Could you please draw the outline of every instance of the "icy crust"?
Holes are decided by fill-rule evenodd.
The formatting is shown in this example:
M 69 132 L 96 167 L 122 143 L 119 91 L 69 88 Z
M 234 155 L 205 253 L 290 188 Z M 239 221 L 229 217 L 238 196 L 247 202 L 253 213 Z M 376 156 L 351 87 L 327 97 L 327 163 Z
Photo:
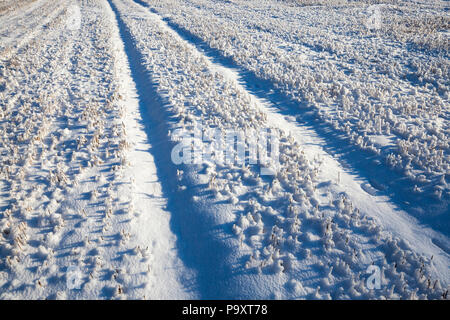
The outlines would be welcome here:
M 432 257 L 420 257 L 413 252 L 408 244 L 387 234 L 371 219 L 361 212 L 343 195 L 330 193 L 325 197 L 316 176 L 321 164 L 308 162 L 297 142 L 278 128 L 270 128 L 280 132 L 280 166 L 276 175 L 270 178 L 260 176 L 259 168 L 254 166 L 240 166 L 212 161 L 205 164 L 185 165 L 176 170 L 179 198 L 194 204 L 182 203 L 193 210 L 185 213 L 185 224 L 203 224 L 207 230 L 216 230 L 221 224 L 229 225 L 221 235 L 212 233 L 210 241 L 217 247 L 204 246 L 212 251 L 223 250 L 222 261 L 214 261 L 220 272 L 210 277 L 211 286 L 224 297 L 245 298 L 312 298 L 316 299 L 399 298 L 428 298 L 437 299 L 446 297 L 446 285 L 429 277 L 429 271 L 433 266 Z M 156 15 L 132 1 L 113 1 L 137 51 L 141 53 L 142 64 L 165 104 L 159 107 L 165 116 L 170 132 L 182 127 L 193 132 L 200 122 L 205 127 L 211 126 L 224 130 L 236 127 L 260 129 L 268 127 L 264 113 L 257 111 L 248 94 L 229 79 L 213 68 L 208 60 L 193 47 L 184 41 Z M 365 284 L 367 268 L 373 264 L 378 265 L 382 271 L 383 287 L 379 290 L 369 290 Z M 195 196 L 186 197 L 190 190 L 195 190 Z M 201 149 L 207 146 L 200 141 L 196 141 Z M 229 276 L 228 280 L 221 283 L 220 278 Z M 222 24 L 220 30 L 226 29 L 228 24 Z M 216 297 L 209 292 L 206 298 Z M 234 240 L 229 240 L 230 234 L 234 234 Z M 153 109 L 158 106 L 147 106 Z
M 187 0 L 182 2 L 176 1 L 147 1 L 149 7 L 166 17 L 172 25 L 197 37 L 225 57 L 231 58 L 236 65 L 255 74 L 260 79 L 269 80 L 287 98 L 298 103 L 300 116 L 306 111 L 311 110 L 334 131 L 345 135 L 350 142 L 360 150 L 367 150 L 369 155 L 377 155 L 388 168 L 409 179 L 402 187 L 404 192 L 411 192 L 424 199 L 421 203 L 411 204 L 417 214 L 435 215 L 445 221 L 450 197 L 448 178 L 450 164 L 448 123 L 449 87 L 448 33 L 449 15 L 443 11 L 444 4 L 438 1 L 432 4 L 424 3 L 411 5 L 402 1 L 398 5 L 386 4 L 380 9 L 383 19 L 379 30 L 368 30 L 364 23 L 370 15 L 367 1 L 337 6 L 285 6 L 273 1 L 221 1 Z M 383 144 L 376 143 L 377 137 L 382 137 Z
M 129 208 L 130 194 L 119 187 L 130 182 L 123 177 L 126 163 L 127 138 L 121 118 L 124 112 L 120 102 L 122 98 L 116 82 L 119 75 L 115 75 L 111 23 L 111 16 L 106 14 L 105 2 L 85 1 L 80 5 L 83 18 L 80 30 L 66 30 L 67 10 L 48 24 L 45 36 L 27 43 L 19 54 L 1 64 L 1 77 L 5 82 L 5 89 L 0 94 L 0 151 L 1 157 L 0 186 L 0 299 L 54 299 L 145 298 L 145 291 L 151 269 L 152 247 L 138 242 L 129 222 L 136 216 Z M 73 1 L 60 2 L 64 9 Z M 70 270 L 77 271 L 72 276 Z

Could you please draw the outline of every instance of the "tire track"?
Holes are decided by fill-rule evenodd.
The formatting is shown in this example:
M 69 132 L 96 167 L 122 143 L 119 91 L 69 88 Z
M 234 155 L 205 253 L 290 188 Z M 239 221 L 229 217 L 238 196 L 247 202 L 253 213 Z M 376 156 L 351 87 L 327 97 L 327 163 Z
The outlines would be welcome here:
M 171 214 L 167 209 L 167 202 L 160 183 L 160 174 L 156 168 L 154 156 L 155 146 L 150 143 L 149 130 L 145 124 L 147 119 L 143 119 L 142 110 L 155 102 L 148 100 L 147 94 L 150 89 L 147 83 L 143 84 L 141 76 L 137 75 L 138 70 L 143 68 L 136 59 L 136 52 L 130 54 L 130 40 L 121 22 L 116 9 L 110 1 L 106 6 L 113 26 L 113 35 L 116 46 L 115 51 L 116 78 L 119 83 L 119 91 L 123 98 L 122 105 L 125 112 L 124 122 L 130 148 L 127 153 L 130 164 L 125 173 L 125 180 L 130 182 L 130 187 L 125 191 L 131 194 L 130 214 L 138 215 L 132 223 L 131 233 L 137 237 L 143 248 L 147 247 L 149 251 L 147 259 L 149 265 L 148 280 L 144 298 L 149 299 L 191 299 L 196 297 L 196 293 L 190 288 L 186 288 L 186 284 L 191 284 L 195 281 L 193 273 L 185 268 L 178 255 L 176 244 L 177 239 L 170 229 Z

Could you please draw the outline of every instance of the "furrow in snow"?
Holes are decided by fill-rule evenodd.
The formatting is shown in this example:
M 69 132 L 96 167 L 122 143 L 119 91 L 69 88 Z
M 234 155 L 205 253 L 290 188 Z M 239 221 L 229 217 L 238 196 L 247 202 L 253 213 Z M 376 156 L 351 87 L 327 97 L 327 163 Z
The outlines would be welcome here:
M 152 154 L 153 147 L 149 142 L 145 124 L 141 114 L 140 106 L 146 102 L 141 100 L 133 79 L 129 64 L 130 57 L 126 56 L 124 44 L 119 34 L 120 33 L 114 13 L 108 5 L 109 15 L 113 30 L 113 40 L 115 55 L 115 73 L 118 84 L 118 91 L 122 98 L 121 105 L 125 114 L 123 118 L 128 139 L 129 149 L 126 155 L 130 166 L 126 169 L 125 180 L 130 180 L 130 186 L 121 191 L 131 193 L 130 206 L 131 213 L 137 216 L 132 223 L 131 233 L 135 235 L 141 243 L 140 250 L 145 251 L 149 269 L 148 274 L 149 279 L 145 292 L 145 298 L 152 299 L 185 299 L 194 298 L 196 293 L 185 284 L 195 283 L 195 278 L 191 271 L 186 270 L 179 257 L 176 248 L 176 239 L 170 228 L 170 213 L 166 211 L 167 201 L 162 190 Z

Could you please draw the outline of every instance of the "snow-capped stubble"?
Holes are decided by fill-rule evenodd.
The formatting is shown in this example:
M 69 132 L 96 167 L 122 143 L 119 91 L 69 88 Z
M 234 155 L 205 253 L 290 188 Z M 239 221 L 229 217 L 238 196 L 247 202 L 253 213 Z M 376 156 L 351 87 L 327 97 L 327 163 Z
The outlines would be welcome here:
M 247 130 L 236 130 L 232 129 L 224 130 L 209 127 L 205 128 L 201 125 L 197 124 L 191 131 L 180 129 L 175 130 L 172 134 L 172 140 L 178 142 L 173 148 L 171 154 L 172 162 L 177 165 L 184 164 L 199 164 L 208 162 L 212 162 L 216 164 L 255 165 L 260 165 L 260 175 L 272 175 L 276 174 L 279 163 L 279 135 L 277 131 L 266 128 L 258 130 L 251 129 Z

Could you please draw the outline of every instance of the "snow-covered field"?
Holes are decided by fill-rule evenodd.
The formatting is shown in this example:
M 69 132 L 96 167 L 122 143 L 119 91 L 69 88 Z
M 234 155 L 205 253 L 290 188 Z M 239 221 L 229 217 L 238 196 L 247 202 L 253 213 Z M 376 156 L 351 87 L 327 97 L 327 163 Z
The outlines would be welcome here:
M 292 0 L 0 0 L 0 298 L 5 299 L 447 299 L 450 282 L 450 199 L 449 8 L 446 1 Z M 272 159 L 264 163 L 262 139 Z

